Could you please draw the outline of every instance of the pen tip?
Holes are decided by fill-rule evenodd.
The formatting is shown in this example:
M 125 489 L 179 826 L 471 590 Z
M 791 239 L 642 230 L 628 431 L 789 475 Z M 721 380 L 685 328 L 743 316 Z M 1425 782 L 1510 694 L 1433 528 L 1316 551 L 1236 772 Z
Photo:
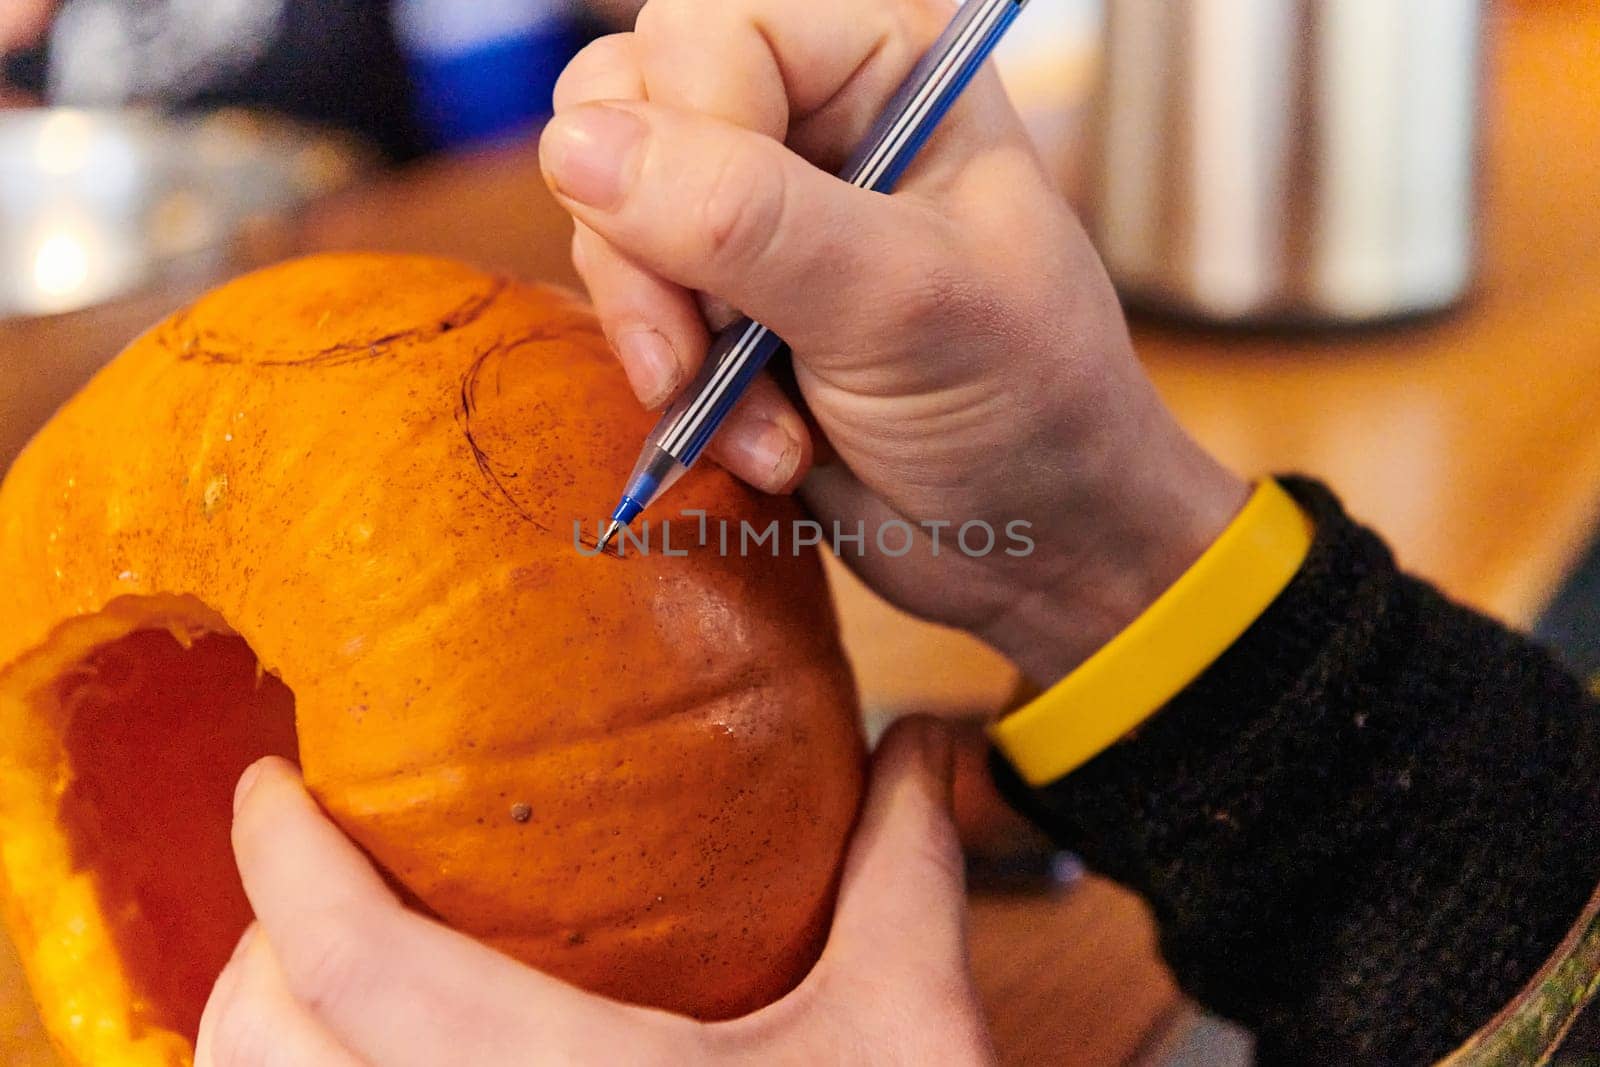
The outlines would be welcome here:
M 622 525 L 618 520 L 612 520 L 600 539 L 598 545 L 599 551 L 604 551 L 620 529 Z

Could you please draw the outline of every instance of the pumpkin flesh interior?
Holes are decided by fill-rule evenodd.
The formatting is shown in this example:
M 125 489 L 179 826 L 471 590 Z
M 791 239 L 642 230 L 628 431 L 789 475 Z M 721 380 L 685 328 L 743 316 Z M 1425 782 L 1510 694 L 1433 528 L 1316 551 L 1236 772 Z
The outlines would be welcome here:
M 293 693 L 275 676 L 262 672 L 250 647 L 237 635 L 209 632 L 192 637 L 164 629 L 141 629 L 97 648 L 61 674 L 44 698 L 57 700 L 56 716 L 69 772 L 59 808 L 60 831 L 66 837 L 76 869 L 92 871 L 99 904 L 130 987 L 135 1024 L 168 1030 L 193 1039 L 208 992 L 251 916 L 233 861 L 230 843 L 231 799 L 236 780 L 246 766 L 267 753 L 296 758 Z

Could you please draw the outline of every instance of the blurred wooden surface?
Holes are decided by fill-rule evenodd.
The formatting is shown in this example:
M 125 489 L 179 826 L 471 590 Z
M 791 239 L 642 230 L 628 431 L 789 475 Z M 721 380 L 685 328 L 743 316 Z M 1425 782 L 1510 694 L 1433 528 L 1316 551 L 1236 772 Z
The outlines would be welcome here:
M 1300 469 L 1330 479 L 1357 513 L 1388 535 L 1404 562 L 1468 601 L 1516 623 L 1528 623 L 1587 537 L 1600 510 L 1600 78 L 1600 11 L 1592 4 L 1525 3 L 1498 10 L 1488 102 L 1484 269 L 1469 305 L 1442 319 L 1387 330 L 1297 338 L 1212 334 L 1148 322 L 1135 328 L 1140 349 L 1161 389 L 1199 439 L 1245 473 Z M 1128 894 L 1095 879 L 1057 896 L 979 895 L 972 900 L 972 956 L 1003 1062 L 1102 1065 L 1128 1061 L 1184 1007 L 1156 954 L 1147 915 Z M 576 285 L 567 258 L 568 222 L 543 191 L 532 150 L 524 146 L 424 166 L 321 207 L 285 243 L 290 249 L 377 248 L 454 254 L 512 274 Z M 1013 682 L 1001 658 L 965 638 L 909 621 L 835 572 L 846 634 L 869 709 L 971 712 L 995 708 Z M 97 311 L 26 323 L 0 323 L 0 466 L 81 380 L 141 327 L 187 295 L 176 287 Z M 28 1067 L 49 1062 L 7 946 L 0 946 L 0 1064 Z

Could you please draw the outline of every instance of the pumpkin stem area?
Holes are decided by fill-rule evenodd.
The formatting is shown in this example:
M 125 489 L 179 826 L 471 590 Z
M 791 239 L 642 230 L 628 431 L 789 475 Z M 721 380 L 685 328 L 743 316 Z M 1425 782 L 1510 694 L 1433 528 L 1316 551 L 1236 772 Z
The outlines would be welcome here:
M 243 768 L 266 754 L 297 758 L 293 694 L 283 682 L 263 670 L 245 639 L 230 633 L 188 629 L 167 619 L 88 648 L 66 641 L 71 651 L 35 676 L 24 699 L 34 725 L 51 731 L 56 769 L 54 825 L 24 828 L 65 848 L 73 878 L 90 878 L 86 905 L 122 969 L 132 1034 L 154 1028 L 194 1038 L 206 996 L 251 916 L 232 858 L 230 835 L 232 793 Z M 48 953 L 53 930 L 37 930 L 36 954 Z M 30 969 L 39 975 L 57 969 L 36 959 Z M 19 946 L 28 957 L 27 931 L 19 931 Z

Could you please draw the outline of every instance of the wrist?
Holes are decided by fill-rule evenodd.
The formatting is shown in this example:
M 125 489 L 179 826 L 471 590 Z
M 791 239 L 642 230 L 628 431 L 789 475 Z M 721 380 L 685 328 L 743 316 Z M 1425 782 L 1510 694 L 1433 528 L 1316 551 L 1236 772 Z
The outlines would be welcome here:
M 979 634 L 1009 657 L 1031 682 L 1045 687 L 1065 676 L 1135 620 L 1202 555 L 1238 513 L 1250 495 L 1250 485 L 1206 453 L 1161 410 L 1151 426 L 1129 437 L 1134 443 L 1117 462 L 1105 464 L 1106 473 L 1075 494 L 1054 521 L 1060 533 L 1040 541 L 1040 551 L 1016 579 L 1011 605 Z

